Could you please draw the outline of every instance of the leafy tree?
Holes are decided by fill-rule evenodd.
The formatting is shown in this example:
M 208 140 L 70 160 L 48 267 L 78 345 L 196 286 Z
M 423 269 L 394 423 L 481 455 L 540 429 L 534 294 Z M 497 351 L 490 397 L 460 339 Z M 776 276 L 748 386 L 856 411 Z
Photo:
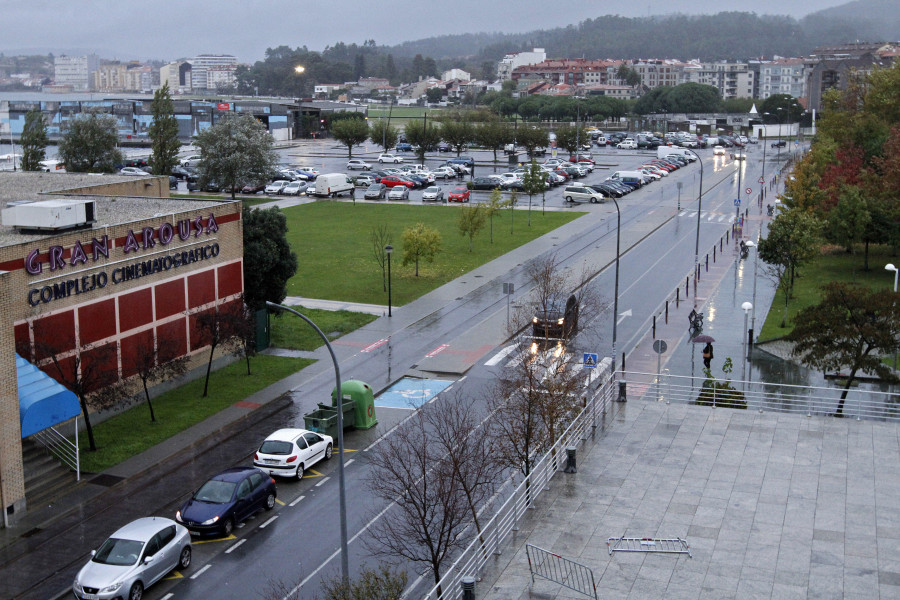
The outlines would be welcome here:
M 231 199 L 235 199 L 235 189 L 252 182 L 268 179 L 278 162 L 278 157 L 273 148 L 274 141 L 272 137 L 261 123 L 248 113 L 241 116 L 228 115 L 218 123 L 200 133 L 195 142 L 200 151 L 201 159 L 198 166 L 201 182 L 215 181 L 222 187 L 231 190 Z
M 361 144 L 367 140 L 370 134 L 368 126 L 364 120 L 360 119 L 348 119 L 350 118 L 337 121 L 332 124 L 331 130 L 333 137 L 348 147 L 348 158 L 352 158 L 352 148 L 356 145 Z
M 484 207 L 485 215 L 489 221 L 490 229 L 490 240 L 493 244 L 493 219 L 495 215 L 500 214 L 502 210 L 506 205 L 506 201 L 503 200 L 502 193 L 499 187 L 493 189 L 490 194 L 488 201 Z
M 402 234 L 403 252 L 402 265 L 406 266 L 411 263 L 415 263 L 415 276 L 419 277 L 419 265 L 420 259 L 433 262 L 435 256 L 441 249 L 442 239 L 440 234 L 437 230 L 418 222 L 414 227 L 407 227 Z
M 791 94 L 773 94 L 762 101 L 758 108 L 759 113 L 766 124 L 788 123 L 798 121 L 803 113 L 803 108 Z
M 397 129 L 393 126 L 389 124 L 387 120 L 383 119 L 378 119 L 370 124 L 369 138 L 373 143 L 382 145 L 385 151 L 396 146 L 399 135 Z
M 47 134 L 47 127 L 42 112 L 37 109 L 32 109 L 26 115 L 25 122 L 20 141 L 22 152 L 21 166 L 23 171 L 37 171 L 41 170 L 40 162 L 44 160 L 46 155 L 45 149 L 49 142 Z
M 639 73 L 635 69 L 631 68 L 624 64 L 623 64 L 617 69 L 616 77 L 626 85 L 634 87 L 641 84 L 641 78 Z
M 837 205 L 828 214 L 826 218 L 825 234 L 827 239 L 844 247 L 848 254 L 852 251 L 853 243 L 863 239 L 871 221 L 871 215 L 865 201 L 861 196 L 859 188 L 855 187 L 846 187 Z
M 461 207 L 458 222 L 458 227 L 460 234 L 469 238 L 469 251 L 473 252 L 473 242 L 475 237 L 485 225 L 486 215 L 482 206 L 479 202 L 465 205 Z
M 484 123 L 478 127 L 474 128 L 473 137 L 475 142 L 485 148 L 493 150 L 494 163 L 497 161 L 497 151 L 505 145 L 515 141 L 515 134 L 512 127 L 508 123 L 497 121 L 492 121 Z
M 244 285 L 245 301 L 252 311 L 256 311 L 265 308 L 266 302 L 281 303 L 287 295 L 287 282 L 296 272 L 298 266 L 296 254 L 292 251 L 287 238 L 287 220 L 283 213 L 276 207 L 264 210 L 250 208 L 245 206 L 242 213 L 244 256 Z
M 417 153 L 420 163 L 425 163 L 425 153 L 433 151 L 437 146 L 441 139 L 441 132 L 440 127 L 436 126 L 431 122 L 413 120 L 408 122 L 405 128 L 405 133 L 410 144 L 417 147 Z
M 529 197 L 528 225 L 530 226 L 531 222 L 531 208 L 533 195 L 540 193 L 544 193 L 546 186 L 544 172 L 533 158 L 524 175 L 523 184 L 523 190 Z
M 833 282 L 824 286 L 824 297 L 818 305 L 805 308 L 796 316 L 794 329 L 786 338 L 796 344 L 791 352 L 810 368 L 827 371 L 849 370 L 835 416 L 843 416 L 843 408 L 848 391 L 860 371 L 891 382 L 900 381 L 894 372 L 882 362 L 881 357 L 900 351 L 900 310 L 894 293 L 887 289 L 871 290 L 852 284 Z
M 516 142 L 524 147 L 528 154 L 529 158 L 533 158 L 535 149 L 539 147 L 546 147 L 549 142 L 548 132 L 541 128 L 530 126 L 524 126 L 519 128 L 516 134 Z
M 70 120 L 67 125 L 66 130 L 59 142 L 58 153 L 68 172 L 98 172 L 113 173 L 123 161 L 123 155 L 118 149 L 118 123 L 114 116 L 88 112 Z
M 573 156 L 579 151 L 578 144 L 590 139 L 585 132 L 583 128 L 579 126 L 561 125 L 556 130 L 557 142 L 557 146 L 565 149 Z
M 154 93 L 154 98 L 151 107 L 153 119 L 148 132 L 151 140 L 151 156 L 149 161 L 155 175 L 168 175 L 177 163 L 177 156 L 181 145 L 178 139 L 178 123 L 174 113 L 174 107 L 169 90 L 168 81 Z
M 441 130 L 441 136 L 443 140 L 452 145 L 458 157 L 467 146 L 475 141 L 475 130 L 471 123 L 461 120 L 449 120 L 442 123 Z
M 445 89 L 438 87 L 434 87 L 427 89 L 425 93 L 427 102 L 430 103 L 439 103 L 443 98 L 445 94 Z

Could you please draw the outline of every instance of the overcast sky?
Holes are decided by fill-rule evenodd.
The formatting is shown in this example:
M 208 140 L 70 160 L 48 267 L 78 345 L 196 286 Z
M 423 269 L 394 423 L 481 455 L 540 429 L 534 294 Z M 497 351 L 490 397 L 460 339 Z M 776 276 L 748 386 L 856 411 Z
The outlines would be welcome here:
M 576 24 L 581 20 L 612 14 L 634 17 L 678 12 L 694 14 L 727 11 L 752 11 L 758 14 L 786 14 L 794 17 L 841 4 L 847 0 L 756 0 L 752 2 L 729 0 L 567 0 L 556 2 L 545 0 L 486 1 L 482 0 L 330 0 L 153 0 L 146 2 L 79 0 L 5 0 L 0 18 L 0 51 L 7 53 L 84 53 L 92 50 L 104 58 L 124 60 L 177 59 L 203 53 L 232 54 L 245 63 L 263 59 L 266 48 L 282 45 L 320 50 L 339 41 L 360 43 L 368 38 L 387 45 L 444 34 L 475 32 L 519 32 Z

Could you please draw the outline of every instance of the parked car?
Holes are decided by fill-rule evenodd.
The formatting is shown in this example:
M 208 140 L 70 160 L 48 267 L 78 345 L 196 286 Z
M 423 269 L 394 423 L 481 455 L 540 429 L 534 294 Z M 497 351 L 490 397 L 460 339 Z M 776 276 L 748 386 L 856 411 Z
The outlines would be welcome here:
M 359 159 L 349 159 L 347 165 L 347 169 L 350 170 L 358 169 L 363 170 L 368 170 L 372 168 L 370 164 L 363 161 Z
M 299 195 L 305 193 L 309 185 L 308 182 L 297 180 L 299 181 L 293 181 L 289 183 L 281 190 L 281 194 L 294 196 Z
M 255 467 L 270 475 L 301 479 L 305 470 L 321 461 L 330 459 L 333 452 L 333 437 L 302 429 L 288 428 L 277 430 L 266 438 L 254 455 L 253 463 Z
M 487 177 L 477 177 L 472 182 L 472 189 L 477 190 L 491 190 L 502 187 L 503 181 L 499 177 L 493 176 Z
M 771 145 L 772 148 L 783 148 L 786 146 L 786 142 L 783 140 L 774 141 Z
M 361 174 L 354 177 L 354 182 L 357 187 L 366 187 L 372 184 L 377 182 L 374 174 Z
M 184 158 L 181 162 L 181 166 L 186 167 L 196 167 L 202 157 L 198 154 L 194 154 L 196 155 L 191 155 Z
M 398 156 L 394 154 L 387 153 L 379 154 L 378 161 L 380 163 L 390 163 L 399 164 L 404 162 L 403 157 Z
M 136 520 L 118 529 L 91 554 L 91 558 L 75 577 L 72 588 L 73 594 L 80 600 L 102 600 L 127 598 L 131 600 L 139 600 L 145 590 L 176 568 L 184 570 L 191 566 L 192 550 L 189 530 L 170 519 L 159 517 L 144 517 Z
M 178 180 L 175 176 L 171 175 L 169 175 L 169 186 L 170 190 L 172 190 L 177 189 L 178 185 Z
M 445 201 L 444 192 L 442 186 L 430 186 L 423 191 L 422 198 L 422 202 L 428 201 L 441 202 Z
M 565 202 L 570 203 L 581 203 L 585 202 L 596 203 L 602 202 L 605 198 L 603 194 L 595 189 L 584 185 L 570 185 L 565 188 L 563 194 Z
M 441 152 L 448 152 L 452 151 L 452 148 L 450 144 L 446 142 L 441 142 L 438 146 L 438 151 Z
M 453 189 L 448 196 L 448 201 L 453 202 L 453 201 L 460 202 L 469 202 L 470 198 L 470 191 L 467 186 L 463 185 L 457 185 Z
M 474 166 L 474 158 L 470 156 L 461 156 L 454 158 L 447 162 L 458 164 L 461 164 L 465 166 L 470 169 Z
M 396 145 L 395 150 L 399 152 L 411 152 L 413 149 L 412 145 L 406 142 L 402 141 Z
M 135 167 L 127 167 L 127 166 L 120 169 L 119 173 L 123 175 L 144 176 L 148 176 L 151 174 L 142 169 Z
M 179 179 L 185 179 L 190 176 L 195 175 L 195 170 L 191 169 L 181 166 L 175 165 L 171 170 L 171 175 L 172 175 Z
M 271 195 L 280 194 L 284 188 L 289 182 L 285 180 L 275 180 L 267 185 L 264 189 L 264 194 Z
M 567 296 L 561 293 L 552 293 L 543 301 L 538 303 L 533 320 L 533 334 L 535 338 L 552 339 L 567 339 L 576 333 L 579 309 L 577 298 L 573 295 Z
M 230 535 L 236 525 L 242 522 L 260 510 L 271 510 L 275 507 L 276 491 L 275 480 L 256 467 L 233 467 L 214 476 L 200 487 L 182 506 L 176 513 L 176 521 L 182 524 L 193 534 L 220 534 L 224 536 Z
M 415 182 L 405 177 L 400 176 L 396 175 L 389 175 L 381 178 L 381 183 L 390 188 L 398 186 L 404 186 L 410 188 L 415 187 Z
M 619 149 L 636 149 L 638 148 L 637 144 L 634 140 L 630 139 L 626 139 L 619 143 L 615 146 Z
M 374 183 L 369 186 L 366 190 L 364 196 L 365 199 L 373 200 L 384 199 L 386 195 L 389 188 L 385 184 L 381 183 Z
M 245 185 L 241 190 L 241 193 L 246 194 L 255 194 L 263 192 L 265 189 L 267 184 L 261 182 L 259 183 L 253 183 Z
M 387 196 L 388 200 L 397 201 L 409 201 L 409 188 L 405 186 L 395 186 L 390 189 Z
M 457 175 L 456 171 L 450 167 L 438 167 L 432 172 L 436 179 L 448 179 L 455 178 Z
M 292 170 L 296 175 L 299 179 L 309 181 L 314 181 L 319 174 L 318 170 L 311 168 L 296 168 Z

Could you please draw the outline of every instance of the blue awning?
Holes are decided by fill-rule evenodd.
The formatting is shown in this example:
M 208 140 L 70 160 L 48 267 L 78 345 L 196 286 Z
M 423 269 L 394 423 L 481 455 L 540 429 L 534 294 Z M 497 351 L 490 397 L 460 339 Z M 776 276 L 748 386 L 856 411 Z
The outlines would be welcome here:
M 77 396 L 38 368 L 17 354 L 16 358 L 20 415 L 21 437 L 24 438 L 80 415 L 81 409 Z

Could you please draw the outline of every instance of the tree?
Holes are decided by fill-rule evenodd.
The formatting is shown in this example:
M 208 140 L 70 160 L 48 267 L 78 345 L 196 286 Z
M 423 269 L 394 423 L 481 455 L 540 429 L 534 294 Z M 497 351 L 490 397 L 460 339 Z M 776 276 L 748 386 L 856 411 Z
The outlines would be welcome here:
M 230 190 L 232 201 L 235 197 L 235 189 L 252 182 L 268 180 L 279 159 L 273 148 L 274 140 L 264 126 L 251 115 L 245 114 L 240 116 L 228 115 L 216 124 L 200 133 L 195 142 L 200 151 L 201 159 L 198 166 L 201 182 L 215 181 L 219 186 Z
M 45 160 L 46 154 L 46 147 L 49 143 L 46 124 L 42 112 L 37 109 L 32 109 L 26 114 L 24 127 L 20 140 L 22 151 L 21 167 L 23 171 L 41 171 L 41 161 Z
M 172 169 L 178 162 L 177 156 L 181 145 L 178 139 L 178 123 L 174 113 L 174 105 L 171 98 L 168 81 L 163 86 L 154 92 L 154 97 L 151 107 L 153 119 L 148 132 L 151 140 L 151 155 L 149 161 L 155 175 L 170 175 Z
M 497 151 L 505 145 L 511 143 L 515 142 L 515 134 L 512 127 L 507 123 L 499 121 L 489 121 L 473 129 L 474 142 L 485 148 L 492 150 L 494 162 L 497 162 Z
M 353 146 L 361 144 L 367 140 L 370 134 L 368 126 L 364 120 L 353 118 L 346 118 L 332 123 L 331 132 L 333 137 L 348 147 L 348 158 L 352 158 L 352 150 Z
M 439 103 L 445 95 L 446 91 L 445 89 L 438 87 L 434 87 L 427 89 L 425 93 L 427 102 L 432 104 Z
M 474 203 L 465 205 L 461 207 L 458 221 L 458 227 L 460 234 L 469 238 L 469 251 L 473 252 L 473 246 L 474 238 L 484 226 L 486 219 L 485 211 L 480 203 Z
M 373 143 L 382 145 L 385 151 L 396 146 L 399 135 L 397 129 L 389 124 L 387 120 L 383 119 L 379 119 L 371 123 L 369 137 Z
M 419 266 L 420 258 L 432 263 L 435 256 L 440 250 L 442 241 L 440 233 L 435 229 L 429 227 L 422 223 L 418 223 L 413 227 L 409 227 L 405 229 L 402 236 L 403 246 L 403 257 L 401 263 L 404 267 L 411 263 L 415 263 L 415 276 L 419 277 Z
M 503 199 L 501 190 L 497 188 L 492 189 L 489 199 L 484 208 L 485 214 L 489 221 L 490 227 L 490 238 L 492 244 L 493 242 L 493 219 L 495 215 L 500 214 L 506 203 Z
M 123 161 L 123 155 L 118 149 L 118 122 L 114 116 L 88 112 L 70 120 L 62 137 L 59 142 L 58 154 L 68 172 L 98 172 L 113 173 Z
M 186 356 L 174 357 L 161 350 L 159 344 L 154 343 L 152 330 L 142 333 L 140 338 L 131 355 L 123 353 L 123 373 L 135 375 L 141 382 L 144 395 L 150 413 L 151 423 L 156 421 L 148 386 L 156 382 L 167 381 L 181 376 L 187 372 L 189 358 Z
M 900 351 L 900 308 L 892 291 L 885 289 L 872 291 L 854 284 L 832 282 L 823 287 L 824 295 L 820 304 L 801 310 L 795 318 L 795 328 L 786 338 L 796 344 L 791 352 L 809 367 L 823 371 L 849 369 L 835 416 L 842 416 L 846 396 L 859 371 L 876 376 L 890 382 L 900 381 L 894 372 L 882 362 L 881 357 Z
M 475 130 L 471 123 L 461 120 L 449 120 L 442 123 L 441 130 L 441 135 L 443 140 L 451 145 L 458 157 L 467 146 L 475 141 Z
M 417 154 L 420 163 L 425 163 L 425 153 L 433 151 L 437 146 L 441 139 L 441 133 L 440 128 L 436 126 L 431 122 L 413 120 L 408 122 L 405 128 L 406 135 L 410 144 L 417 147 Z
M 263 210 L 250 208 L 245 206 L 242 212 L 244 255 L 243 265 L 245 302 L 251 310 L 256 311 L 266 308 L 266 301 L 281 303 L 287 295 L 287 282 L 297 271 L 297 255 L 292 251 L 287 238 L 287 218 L 277 207 Z
M 583 128 L 579 126 L 561 125 L 556 130 L 557 142 L 557 146 L 565 149 L 574 157 L 579 149 L 578 145 L 589 139 Z
M 226 353 L 240 352 L 247 337 L 247 329 L 252 330 L 252 325 L 248 325 L 249 314 L 244 309 L 243 301 L 238 300 L 218 305 L 196 315 L 196 326 L 200 334 L 201 345 L 209 345 L 209 355 L 202 397 L 207 397 L 212 362 L 216 351 L 220 346 Z
M 523 180 L 523 190 L 529 197 L 528 225 L 530 226 L 531 222 L 531 208 L 533 195 L 539 193 L 544 193 L 546 186 L 544 172 L 533 158 L 525 173 Z
M 395 572 L 387 565 L 381 564 L 376 570 L 363 567 L 360 575 L 355 582 L 345 582 L 340 576 L 327 581 L 323 584 L 325 600 L 401 600 L 408 581 L 407 574 L 403 571 Z M 271 595 L 272 600 L 279 600 L 289 595 L 282 593 Z
M 635 69 L 631 68 L 624 64 L 623 64 L 617 69 L 616 77 L 626 85 L 633 87 L 640 85 L 641 81 L 640 74 Z
M 861 196 L 859 188 L 855 187 L 847 187 L 838 203 L 828 214 L 826 218 L 825 234 L 830 241 L 842 245 L 848 253 L 852 252 L 853 243 L 862 240 L 871 221 L 871 216 L 865 201 Z
M 383 291 L 387 293 L 387 280 L 386 269 L 387 259 L 386 246 L 392 244 L 392 235 L 387 225 L 381 224 L 372 228 L 370 237 L 372 244 L 373 255 L 381 270 L 383 283 Z
M 533 158 L 535 149 L 539 147 L 546 147 L 549 142 L 549 136 L 547 131 L 538 127 L 528 126 L 524 126 L 519 128 L 516 134 L 516 142 L 524 147 L 528 154 L 529 158 Z

